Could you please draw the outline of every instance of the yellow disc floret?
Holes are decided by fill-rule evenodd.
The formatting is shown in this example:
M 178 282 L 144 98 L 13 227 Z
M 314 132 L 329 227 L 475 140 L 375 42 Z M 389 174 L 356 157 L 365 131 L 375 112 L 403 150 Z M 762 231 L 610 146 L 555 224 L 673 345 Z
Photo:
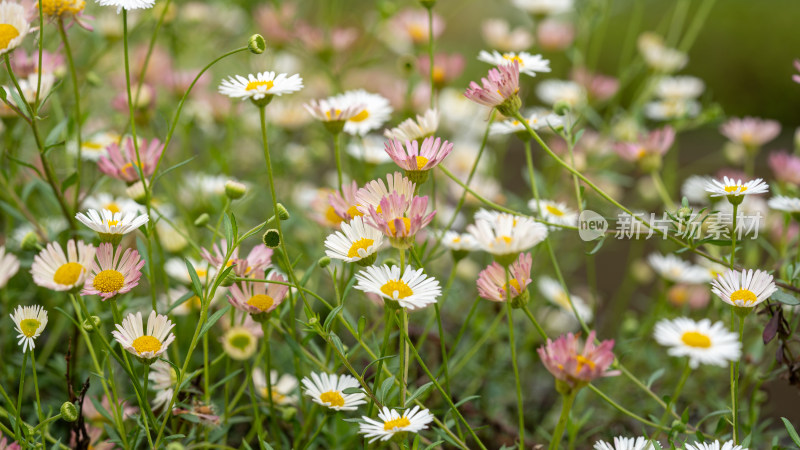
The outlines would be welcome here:
M 753 304 L 757 301 L 757 297 L 752 291 L 745 289 L 741 289 L 736 291 L 731 294 L 731 302 L 735 303 L 742 301 L 746 307 L 749 304 Z
M 81 264 L 74 262 L 68 262 L 57 269 L 53 277 L 54 282 L 61 285 L 72 285 L 76 283 L 85 269 Z
M 397 296 L 396 299 L 402 299 L 407 297 L 413 295 L 413 291 L 404 281 L 400 280 L 390 280 L 380 288 L 381 292 L 390 297 L 395 298 L 394 293 L 397 292 Z
M 34 336 L 41 325 L 40 321 L 36 319 L 22 319 L 19 324 L 20 330 L 26 337 L 30 338 Z
M 320 399 L 322 402 L 330 404 L 331 407 L 340 407 L 344 406 L 344 399 L 340 393 L 336 391 L 329 391 L 321 394 Z
M 366 250 L 374 244 L 374 240 L 366 238 L 362 238 L 357 241 L 353 242 L 348 252 L 347 256 L 351 258 L 360 257 L 358 250 L 362 249 Z
M 384 424 L 384 431 L 390 431 L 396 428 L 404 428 L 410 426 L 410 421 L 404 416 L 399 418 L 387 421 Z
M 0 26 L 0 51 L 8 48 L 12 40 L 20 36 L 20 34 L 16 27 L 10 24 L 1 23 Z
M 700 348 L 707 348 L 711 347 L 711 341 L 709 337 L 699 332 L 693 331 L 687 331 L 682 334 L 681 339 L 684 344 L 691 347 Z
M 157 338 L 148 335 L 144 335 L 137 338 L 133 341 L 132 346 L 136 351 L 140 355 L 146 352 L 158 352 L 161 348 L 161 343 Z
M 274 85 L 274 81 L 250 81 L 247 85 L 245 89 L 248 91 L 257 90 L 261 88 L 261 87 L 265 87 L 265 90 L 270 90 Z
M 109 293 L 119 291 L 124 286 L 125 278 L 121 273 L 115 270 L 108 269 L 102 271 L 95 276 L 92 283 L 94 288 L 103 293 Z
M 269 309 L 273 306 L 274 302 L 273 298 L 267 295 L 263 294 L 258 294 L 253 296 L 245 303 L 256 308 L 263 312 Z

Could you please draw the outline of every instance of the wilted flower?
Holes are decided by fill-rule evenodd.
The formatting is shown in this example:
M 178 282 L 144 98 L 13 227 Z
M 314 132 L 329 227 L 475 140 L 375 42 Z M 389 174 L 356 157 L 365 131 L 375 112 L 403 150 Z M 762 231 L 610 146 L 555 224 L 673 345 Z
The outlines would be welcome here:
M 500 66 L 494 69 L 490 69 L 486 78 L 481 79 L 482 87 L 474 82 L 470 82 L 469 88 L 464 92 L 466 97 L 476 103 L 493 108 L 497 108 L 500 113 L 506 116 L 511 116 L 518 111 L 521 105 L 521 101 L 518 95 L 519 89 L 519 65 L 515 60 L 512 64 Z
M 384 135 L 387 139 L 401 141 L 399 142 L 415 141 L 430 137 L 437 131 L 439 123 L 439 112 L 435 109 L 429 109 L 422 115 L 416 115 L 416 120 L 409 118 L 400 123 L 396 128 L 384 130 Z M 387 142 L 386 147 L 390 146 Z
M 0 246 L 0 289 L 6 286 L 8 280 L 16 274 L 19 268 L 19 260 L 13 253 L 6 253 L 6 250 L 5 246 Z

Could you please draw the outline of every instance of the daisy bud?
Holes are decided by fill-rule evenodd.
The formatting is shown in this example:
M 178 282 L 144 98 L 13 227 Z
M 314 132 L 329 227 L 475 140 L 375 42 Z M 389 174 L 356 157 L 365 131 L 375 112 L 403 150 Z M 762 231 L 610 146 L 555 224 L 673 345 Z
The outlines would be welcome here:
M 78 412 L 76 406 L 71 402 L 64 402 L 61 407 L 60 410 L 62 420 L 69 422 L 73 422 L 77 420 L 78 416 Z
M 276 229 L 268 229 L 264 234 L 262 238 L 262 242 L 268 247 L 273 249 L 279 247 L 281 242 L 281 237 L 279 231 Z
M 21 249 L 28 251 L 40 251 L 42 248 L 37 235 L 33 232 L 28 232 L 23 238 L 21 244 Z
M 245 184 L 232 180 L 228 180 L 225 184 L 225 192 L 226 196 L 232 200 L 238 199 L 244 196 L 247 190 L 247 188 Z
M 201 228 L 208 224 L 210 217 L 207 213 L 203 213 L 195 219 L 194 224 L 195 227 Z
M 101 319 L 97 316 L 92 316 L 83 321 L 82 326 L 86 332 L 91 332 L 97 329 L 101 323 Z
M 290 215 L 288 211 L 283 204 L 279 203 L 277 203 L 277 213 L 278 217 L 281 221 L 285 221 L 289 219 Z
M 221 286 L 225 287 L 229 287 L 233 285 L 235 282 L 236 274 L 232 271 L 220 282 Z
M 248 44 L 248 48 L 251 53 L 256 54 L 262 54 L 266 49 L 266 43 L 264 37 L 259 34 L 253 34 L 249 39 Z
M 144 185 L 141 181 L 137 181 L 126 188 L 126 194 L 137 203 L 144 205 L 146 200 L 146 193 Z
M 327 256 L 324 256 L 318 260 L 318 265 L 320 268 L 324 268 L 328 266 L 330 264 L 331 260 L 331 258 Z

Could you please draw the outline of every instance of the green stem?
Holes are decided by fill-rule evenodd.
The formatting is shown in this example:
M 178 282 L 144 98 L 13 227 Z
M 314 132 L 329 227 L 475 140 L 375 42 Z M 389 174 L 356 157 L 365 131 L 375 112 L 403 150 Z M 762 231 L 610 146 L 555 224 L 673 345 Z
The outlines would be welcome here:
M 32 370 L 37 409 L 38 417 L 40 423 L 44 422 L 44 414 L 42 409 L 39 391 L 37 374 L 36 365 L 36 360 L 35 356 L 34 349 L 30 349 L 30 353 L 32 366 Z M 43 443 L 45 442 L 44 429 L 43 427 L 41 430 L 41 438 Z
M 651 177 L 658 193 L 667 209 L 671 211 L 675 209 L 675 205 L 670 196 L 664 184 L 659 172 L 655 170 L 651 172 Z
M 560 443 L 562 437 L 569 419 L 569 414 L 578 391 L 576 388 L 571 388 L 568 393 L 562 393 L 562 407 L 559 419 L 553 434 L 549 447 L 550 450 L 558 450 Z
M 249 362 L 245 361 L 245 369 L 247 372 L 246 377 L 247 385 L 251 392 L 250 398 L 253 411 L 256 432 L 259 442 L 261 442 L 263 438 L 262 420 L 260 416 L 260 413 L 256 398 L 257 398 L 257 394 L 252 377 L 252 371 Z M 272 393 L 269 387 L 270 372 L 269 371 L 266 375 L 268 386 L 268 390 L 267 394 L 271 397 Z
M 732 220 L 731 245 L 730 269 L 733 269 L 735 264 L 735 257 L 737 238 L 737 222 L 738 204 L 732 204 L 733 213 Z
M 663 425 L 669 417 L 672 405 L 676 404 L 685 383 L 691 373 L 691 369 L 688 357 L 681 377 L 673 393 L 672 397 L 670 397 L 667 403 L 667 408 L 662 415 L 661 419 L 659 421 L 659 425 Z M 661 430 L 657 429 L 651 437 L 650 440 L 656 440 L 660 434 Z
M 20 427 L 21 419 L 21 408 L 24 386 L 24 382 L 25 374 L 27 366 L 27 351 L 23 356 L 23 362 L 20 375 L 20 379 L 18 393 L 15 422 L 14 425 L 15 438 L 19 443 L 22 439 L 22 427 Z
M 74 107 L 77 147 L 76 172 L 76 179 L 74 197 L 74 209 L 79 210 L 79 204 L 81 180 L 82 156 L 82 135 L 81 131 L 82 125 L 81 120 L 80 97 L 80 90 L 73 56 L 62 18 L 59 15 L 58 22 L 58 28 L 67 58 L 72 84 L 74 99 L 75 103 Z
M 510 289 L 507 289 L 507 297 L 506 303 L 508 327 L 509 331 L 509 344 L 511 352 L 512 365 L 515 379 L 518 414 L 519 438 L 519 447 L 524 449 L 525 428 L 521 381 L 520 379 L 517 361 L 516 350 L 514 335 L 513 318 L 510 295 Z M 506 280 L 509 280 L 508 268 L 505 268 Z
M 344 195 L 343 192 L 343 186 L 342 166 L 341 161 L 340 140 L 341 133 L 333 133 L 333 140 L 334 148 L 335 160 L 337 171 L 337 184 L 340 195 Z
M 271 375 L 272 370 L 270 336 L 271 334 L 271 329 L 269 321 L 264 321 L 262 325 L 265 353 L 266 372 L 265 376 L 268 394 L 268 402 L 270 413 L 270 423 L 272 430 L 272 438 L 274 442 L 278 443 L 280 440 L 277 424 L 278 417 L 275 408 Z
M 731 386 L 732 404 L 732 413 L 733 435 L 734 444 L 739 444 L 739 426 L 738 422 L 739 392 L 738 386 L 739 382 L 740 361 L 738 359 L 731 365 L 731 378 L 732 382 Z M 744 340 L 743 336 L 745 315 L 739 315 L 739 339 L 742 346 L 742 351 L 744 354 Z

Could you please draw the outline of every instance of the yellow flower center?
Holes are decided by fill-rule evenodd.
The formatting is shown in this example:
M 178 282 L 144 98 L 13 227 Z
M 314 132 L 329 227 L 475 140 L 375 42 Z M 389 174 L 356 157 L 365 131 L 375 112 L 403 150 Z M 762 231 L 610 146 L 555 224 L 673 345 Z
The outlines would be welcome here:
M 420 42 L 427 38 L 427 30 L 420 25 L 416 24 L 411 24 L 407 26 L 407 31 L 411 38 L 416 42 Z
M 265 87 L 265 90 L 269 90 L 274 86 L 274 82 L 272 81 L 252 81 L 247 84 L 246 89 L 247 91 L 256 90 L 257 90 L 263 86 Z
M 433 73 L 433 77 L 434 83 L 439 84 L 443 83 L 445 80 L 446 73 L 444 69 L 440 67 L 436 66 L 434 66 Z
M 124 286 L 125 278 L 121 273 L 115 270 L 108 269 L 102 271 L 95 276 L 92 284 L 94 288 L 103 293 L 111 293 L 119 290 Z
M 34 336 L 39 328 L 41 324 L 39 320 L 35 319 L 24 319 L 20 321 L 19 326 L 21 331 L 26 337 L 30 338 Z
M 279 404 L 283 403 L 287 396 L 277 392 L 272 392 L 272 397 L 273 401 L 277 404 Z M 265 387 L 261 389 L 261 394 L 263 398 L 267 398 L 269 396 L 269 392 L 267 388 Z
M 329 120 L 336 117 L 337 118 L 338 118 L 342 111 L 338 109 L 334 109 L 332 114 L 330 110 L 329 110 L 325 112 L 326 116 Z
M 105 147 L 99 143 L 95 142 L 84 142 L 82 145 L 83 149 L 97 150 L 101 150 Z
M 68 262 L 57 269 L 53 277 L 54 282 L 61 285 L 71 285 L 77 282 L 80 276 L 85 269 L 81 264 L 74 262 Z
M 584 366 L 588 365 L 592 370 L 594 370 L 596 366 L 594 362 L 591 360 L 581 355 L 577 355 L 576 358 L 577 363 L 576 372 L 580 372 Z
M 349 119 L 349 121 L 354 122 L 360 122 L 365 120 L 370 116 L 369 112 L 365 109 L 364 109 L 356 115 Z
M 111 202 L 103 206 L 105 210 L 106 209 L 112 212 L 113 213 L 117 213 L 121 212 L 121 210 L 119 206 L 116 202 Z
M 109 227 L 114 227 L 118 225 L 119 223 L 119 221 L 115 220 L 109 220 L 108 219 L 107 224 Z
M 460 243 L 461 241 L 461 237 L 459 236 L 457 236 L 452 239 L 453 244 L 454 243 Z
M 389 420 L 384 423 L 384 431 L 390 431 L 396 428 L 404 428 L 410 426 L 410 421 L 404 416 L 397 419 Z
M 239 333 L 232 336 L 229 340 L 229 344 L 233 347 L 239 350 L 243 351 L 251 345 L 252 341 L 252 336 L 247 333 Z
M 743 193 L 747 190 L 747 186 L 725 186 L 724 190 L 728 193 Z
M 0 49 L 7 49 L 11 41 L 19 36 L 20 34 L 16 27 L 10 24 L 0 24 Z
M 428 158 L 421 156 L 416 156 L 417 171 L 418 170 L 422 170 L 424 166 L 429 162 Z
M 251 297 L 246 303 L 247 304 L 256 308 L 262 311 L 265 311 L 272 307 L 274 300 L 270 296 L 263 294 L 258 294 Z
M 344 400 L 342 396 L 339 392 L 335 391 L 329 391 L 321 394 L 320 399 L 322 402 L 330 404 L 331 407 L 340 407 L 344 406 Z
M 553 206 L 549 205 L 548 205 L 544 208 L 551 214 L 560 217 L 564 215 L 564 212 L 563 212 L 559 209 Z
M 68 13 L 75 14 L 83 10 L 85 6 L 85 2 L 82 0 L 41 0 L 42 8 L 43 13 L 50 16 L 59 16 Z
M 391 220 L 393 221 L 388 222 L 388 226 L 393 236 L 397 236 L 398 235 L 398 231 L 396 228 L 394 220 Z M 403 224 L 404 222 L 405 233 L 409 233 L 411 226 L 411 222 L 409 218 L 402 218 Z
M 506 244 L 510 244 L 512 240 L 512 237 L 508 236 L 498 236 L 495 240 L 499 243 L 501 241 L 505 242 Z
M 388 296 L 397 299 L 402 299 L 407 297 L 413 295 L 413 291 L 404 281 L 400 280 L 390 280 L 380 288 L 383 293 Z M 397 294 L 395 298 L 395 293 Z
M 513 63 L 515 60 L 518 64 L 520 68 L 524 66 L 523 60 L 518 56 L 517 56 L 510 54 L 504 54 L 503 57 L 506 60 L 510 62 L 508 63 Z
M 363 216 L 363 214 L 358 210 L 358 206 L 362 206 L 360 205 L 354 205 L 347 209 L 347 214 L 354 218 L 354 217 Z
M 334 225 L 337 225 L 343 221 L 343 219 L 337 215 L 335 209 L 332 207 L 334 206 L 330 206 L 326 209 L 325 214 L 325 219 L 329 222 Z
M 757 297 L 752 291 L 745 289 L 741 289 L 736 291 L 731 294 L 731 302 L 735 303 L 739 300 L 744 301 L 745 307 L 749 303 L 754 303 L 757 301 Z
M 196 269 L 196 273 L 198 276 L 198 277 L 202 278 L 207 276 L 207 271 L 203 269 Z
M 709 337 L 701 333 L 694 331 L 689 331 L 683 333 L 681 337 L 682 342 L 687 345 L 691 347 L 700 348 L 707 348 L 711 347 L 711 341 Z
M 367 250 L 367 249 L 374 244 L 374 240 L 366 238 L 362 238 L 357 241 L 353 242 L 348 252 L 347 256 L 350 258 L 358 257 L 360 256 L 358 250 L 361 249 Z
M 133 347 L 136 351 L 140 355 L 146 352 L 156 352 L 161 349 L 161 342 L 156 338 L 152 336 L 147 335 L 143 335 L 135 339 L 132 344 Z
M 520 287 L 522 283 L 517 278 L 513 278 L 515 279 L 511 279 L 504 287 L 504 290 L 508 291 L 509 287 L 509 285 L 518 292 L 522 291 L 521 290 L 521 287 Z

